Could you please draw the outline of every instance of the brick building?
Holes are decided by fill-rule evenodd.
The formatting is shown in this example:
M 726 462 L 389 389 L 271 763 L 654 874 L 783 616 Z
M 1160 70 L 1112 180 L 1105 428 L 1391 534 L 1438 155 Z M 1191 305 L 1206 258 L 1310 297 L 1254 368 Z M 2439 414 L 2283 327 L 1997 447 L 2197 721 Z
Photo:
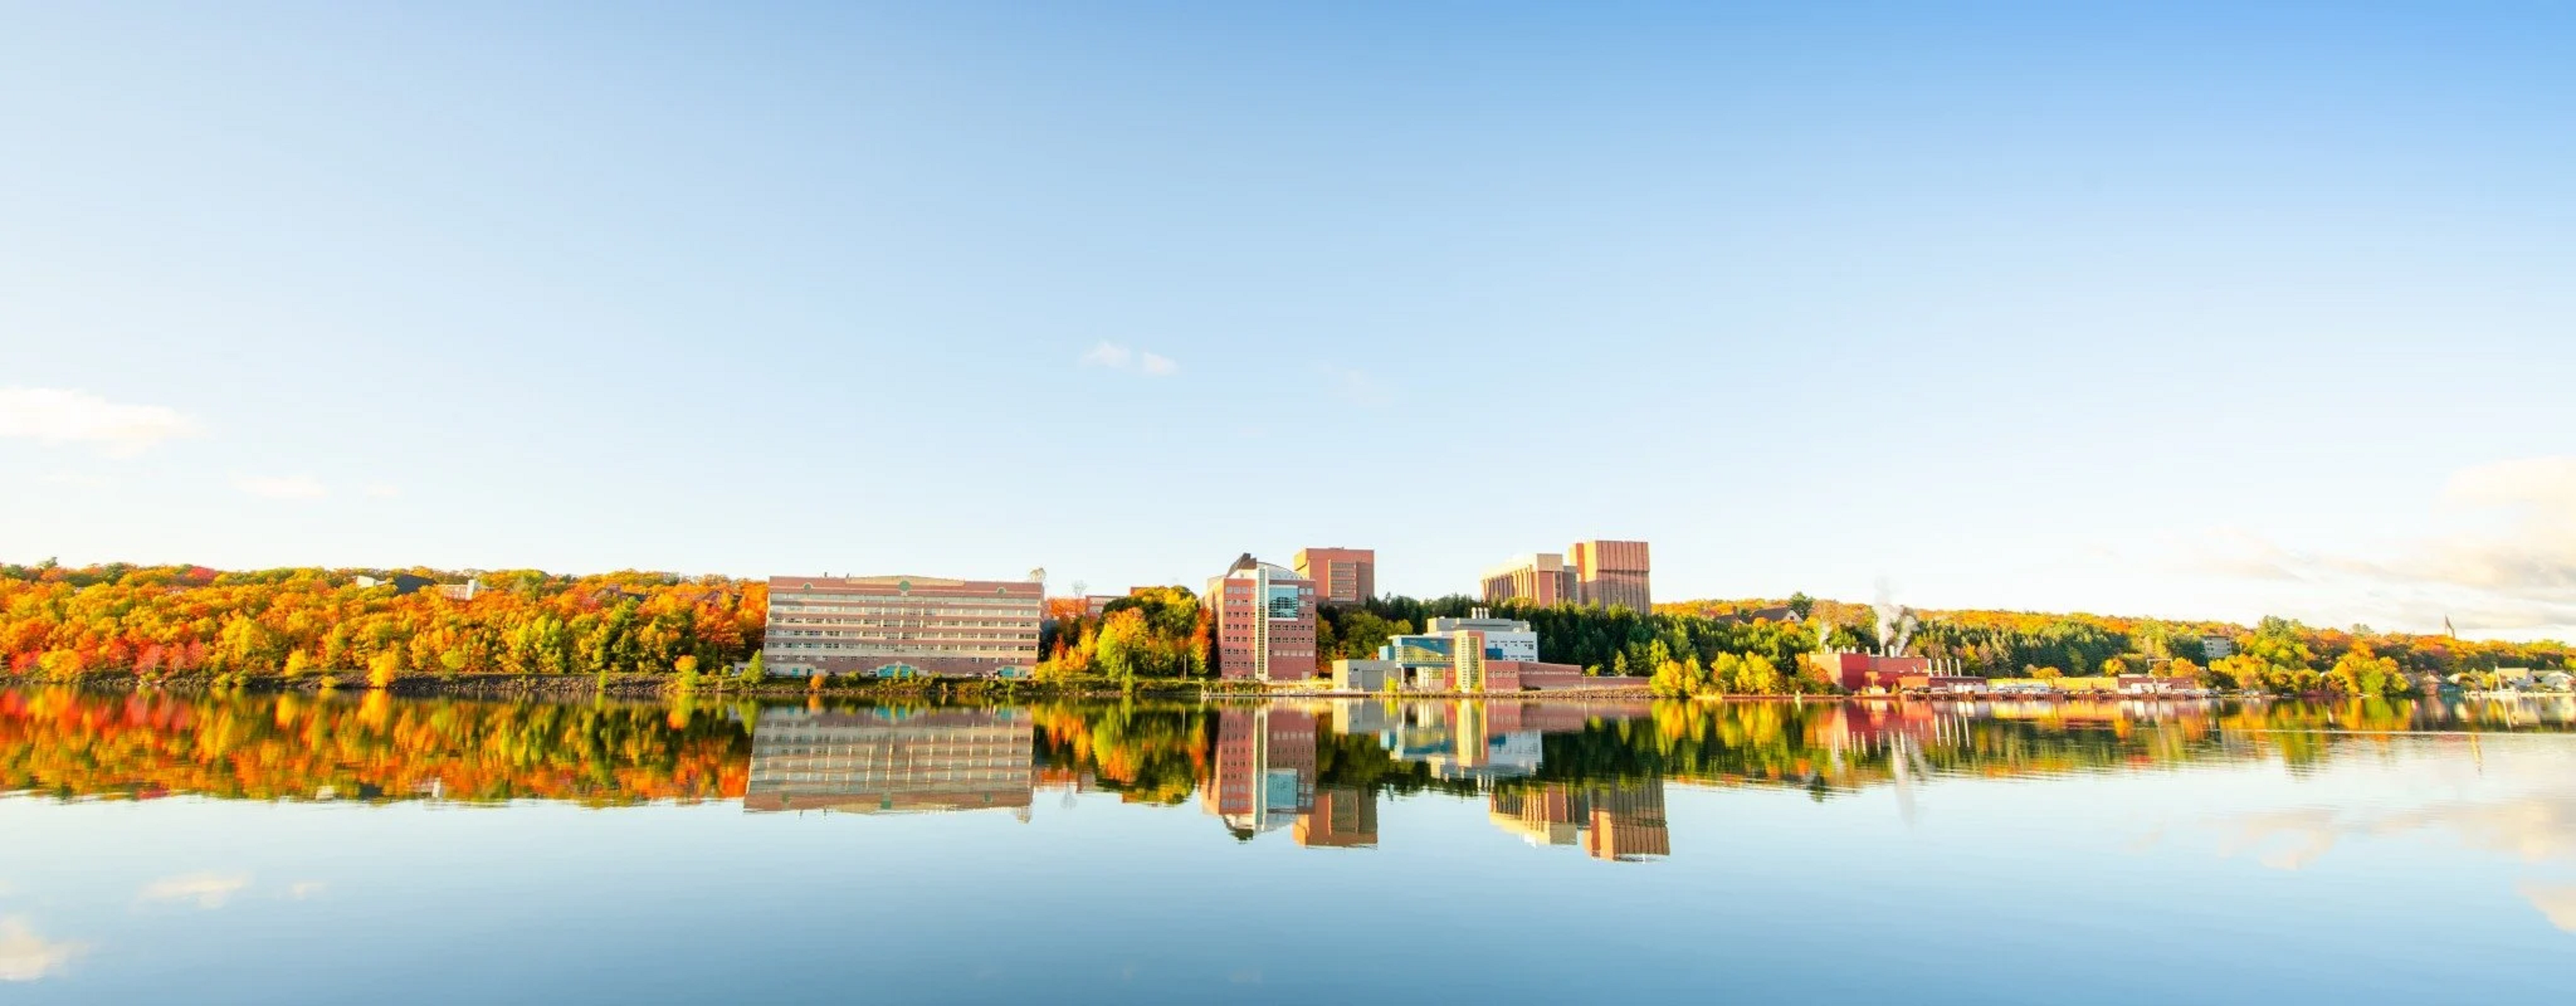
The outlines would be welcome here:
M 1487 603 L 1515 602 L 1536 607 L 1549 607 L 1575 601 L 1572 580 L 1560 554 L 1539 553 L 1519 557 L 1484 571 L 1480 586 L 1480 598 Z
M 1573 543 L 1565 553 L 1540 553 L 1522 556 L 1486 571 L 1481 579 L 1480 597 L 1488 603 L 1514 602 L 1543 607 L 1566 603 L 1608 607 L 1621 605 L 1640 612 L 1651 611 L 1649 544 L 1641 541 L 1591 540 Z
M 1320 603 L 1338 605 L 1357 605 L 1375 597 L 1374 570 L 1375 559 L 1373 549 L 1304 548 L 1292 556 L 1292 564 L 1296 574 L 1313 582 Z
M 1219 676 L 1228 680 L 1301 681 L 1315 677 L 1318 668 L 1316 616 L 1317 597 L 1314 582 L 1286 568 L 1260 561 L 1245 553 L 1223 575 L 1209 579 L 1203 600 L 1213 618 Z
M 1577 603 L 1602 607 L 1623 606 L 1642 613 L 1651 610 L 1649 545 L 1642 541 L 1591 540 L 1570 545 L 1565 561 L 1572 574 Z

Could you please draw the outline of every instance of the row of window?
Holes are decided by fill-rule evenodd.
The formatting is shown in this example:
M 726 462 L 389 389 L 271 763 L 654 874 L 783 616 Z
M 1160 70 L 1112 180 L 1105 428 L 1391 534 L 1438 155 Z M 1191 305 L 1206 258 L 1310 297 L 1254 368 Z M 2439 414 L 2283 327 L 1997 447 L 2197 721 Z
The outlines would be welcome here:
M 768 644 L 769 649 L 808 651 L 830 651 L 847 650 L 890 656 L 937 654 L 1007 658 L 1035 654 L 1036 647 L 1000 647 L 959 644 L 917 643 L 894 645 L 876 643 L 782 642 Z
M 1025 765 L 1016 773 L 999 771 L 979 772 L 927 772 L 886 777 L 894 781 L 918 784 L 945 781 L 992 781 L 1025 782 L 1029 776 Z M 872 773 L 824 772 L 787 772 L 774 774 L 756 773 L 751 777 L 753 782 L 856 783 L 875 781 L 880 777 Z
M 825 629 L 791 629 L 773 628 L 765 634 L 771 638 L 786 637 L 829 638 L 891 640 L 954 640 L 987 641 L 1035 640 L 1040 637 L 1034 632 L 1007 633 L 985 632 L 935 632 L 927 630 L 916 632 L 878 632 Z
M 771 604 L 767 610 L 777 613 L 870 614 L 909 615 L 968 615 L 1033 618 L 1043 615 L 1038 609 L 1020 606 L 996 606 L 985 604 L 957 605 L 799 605 Z
M 852 615 L 844 613 L 773 613 L 767 619 L 770 623 L 898 625 L 989 625 L 1036 628 L 1043 624 L 1042 620 L 1032 617 L 1001 617 L 963 613 L 908 613 L 869 615 Z
M 826 605 L 838 608 L 854 607 L 916 608 L 933 607 L 988 607 L 997 610 L 1034 612 L 1041 609 L 1042 603 L 1035 599 L 979 597 L 927 597 L 921 596 L 899 597 L 780 594 L 770 597 L 772 607 L 807 605 Z

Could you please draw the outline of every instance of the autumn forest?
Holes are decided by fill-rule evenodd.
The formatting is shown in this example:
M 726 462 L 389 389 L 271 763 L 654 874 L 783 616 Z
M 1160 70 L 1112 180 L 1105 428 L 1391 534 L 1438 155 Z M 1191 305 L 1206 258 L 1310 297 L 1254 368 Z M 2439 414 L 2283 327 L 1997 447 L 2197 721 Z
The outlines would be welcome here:
M 68 681 L 93 677 L 354 686 L 499 675 L 531 678 L 666 679 L 684 688 L 736 678 L 745 664 L 756 671 L 767 591 L 759 580 L 633 572 L 572 576 L 528 570 L 475 573 L 472 597 L 396 586 L 394 577 L 464 583 L 465 575 L 427 570 L 217 570 L 192 566 L 58 566 L 0 565 L 0 664 L 18 681 Z M 1991 677 L 2074 676 L 2146 671 L 2199 677 L 2215 686 L 2291 694 L 2397 694 L 2423 675 L 2478 674 L 2502 666 L 2562 668 L 2571 662 L 2568 646 L 2310 627 L 2278 618 L 2255 625 L 1987 611 L 1912 612 L 1908 649 Z M 1799 656 L 1819 647 L 1876 648 L 1882 619 L 1870 607 L 1798 596 L 1782 601 L 1698 601 L 1659 605 L 1652 612 L 1573 607 L 1501 609 L 1539 631 L 1542 660 L 1581 665 L 1593 674 L 1666 678 L 1683 691 L 1752 694 L 1830 690 L 1799 672 Z M 1208 618 L 1191 590 L 1147 589 L 1089 614 L 1077 600 L 1050 603 L 1039 680 L 1182 681 L 1207 677 Z M 1392 596 L 1323 611 L 1317 631 L 1322 659 L 1369 656 L 1391 636 L 1421 630 L 1435 617 L 1464 615 L 1481 603 L 1463 596 L 1423 600 Z M 2212 660 L 2203 647 L 2207 638 L 2229 638 L 2235 652 Z

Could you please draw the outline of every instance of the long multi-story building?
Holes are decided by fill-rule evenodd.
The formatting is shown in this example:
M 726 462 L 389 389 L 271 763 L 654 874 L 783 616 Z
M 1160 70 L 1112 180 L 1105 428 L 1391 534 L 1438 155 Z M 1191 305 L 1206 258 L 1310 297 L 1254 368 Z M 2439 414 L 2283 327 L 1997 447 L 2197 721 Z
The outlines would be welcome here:
M 1245 553 L 1222 575 L 1209 580 L 1204 601 L 1213 615 L 1218 673 L 1230 680 L 1304 681 L 1317 675 L 1316 592 L 1312 581 L 1286 568 L 1258 561 Z
M 1573 543 L 1565 553 L 1528 554 L 1487 570 L 1481 578 L 1480 596 L 1489 603 L 1515 602 L 1542 607 L 1565 603 L 1601 606 L 1624 606 L 1640 612 L 1651 611 L 1649 545 L 1641 541 L 1592 540 Z
M 1480 595 L 1486 603 L 1516 602 L 1533 607 L 1550 607 L 1575 601 L 1572 579 L 1560 553 L 1538 553 L 1523 556 L 1486 570 L 1482 577 Z
M 914 576 L 832 577 L 771 576 L 763 657 L 768 673 L 785 675 L 942 676 L 1020 678 L 1030 675 L 1038 661 L 1044 585 L 1033 581 L 973 581 Z
M 1357 605 L 1374 598 L 1374 550 L 1332 547 L 1302 549 L 1293 555 L 1292 564 L 1296 573 L 1314 582 L 1320 603 L 1338 605 Z
M 860 710 L 825 712 L 774 709 L 763 713 L 755 727 L 744 809 L 753 812 L 820 810 L 854 813 L 925 812 L 1006 809 L 1025 816 L 1032 802 L 1034 720 L 1026 710 L 947 708 L 923 711 Z

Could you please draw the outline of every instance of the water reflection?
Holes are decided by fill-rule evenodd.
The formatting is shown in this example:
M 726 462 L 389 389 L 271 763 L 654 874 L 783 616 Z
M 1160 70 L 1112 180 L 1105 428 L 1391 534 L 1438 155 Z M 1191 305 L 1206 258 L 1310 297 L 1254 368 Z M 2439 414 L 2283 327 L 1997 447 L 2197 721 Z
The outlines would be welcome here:
M 394 698 L 379 694 L 107 694 L 50 687 L 0 690 L 0 792 L 34 792 L 65 798 L 151 799 L 182 794 L 232 799 L 493 802 L 521 799 L 563 800 L 601 806 L 667 800 L 685 802 L 741 795 L 750 738 L 738 719 L 710 712 L 636 703 L 506 703 Z
M 48 939 L 37 932 L 30 921 L 22 916 L 0 916 L 0 982 L 33 982 L 60 971 L 87 948 L 85 944 L 72 941 Z
M 2569 703 L 1897 702 L 1599 703 L 1345 700 L 1305 702 L 1039 701 L 1006 705 L 470 702 L 367 695 L 109 694 L 26 687 L 0 692 L 1 842 L 21 865 L 0 874 L 0 998 L 63 1002 L 280 1001 L 276 946 L 329 946 L 331 966 L 298 970 L 307 1002 L 721 999 L 738 972 L 670 968 L 673 932 L 757 932 L 779 959 L 854 959 L 888 1000 L 1206 1001 L 1259 977 L 1266 998 L 1326 998 L 1358 987 L 1417 997 L 1674 999 L 1715 987 L 1786 998 L 2049 1002 L 2080 986 L 2108 1001 L 2546 1001 L 2576 948 L 2576 716 Z M 1366 940 L 1317 951 L 1312 913 L 1207 913 L 1207 889 L 1263 904 L 1370 904 L 1415 890 L 1440 890 L 1438 922 L 1459 946 L 1523 946 L 1530 918 L 1623 920 L 1548 930 L 1559 956 L 1607 966 L 1494 970 L 1491 959 Z M 1854 920 L 1907 918 L 1966 939 L 1897 940 L 1819 970 L 1776 951 L 1848 940 Z M 1979 938 L 2011 948 L 2013 965 L 1982 983 L 1924 984 Z M 773 998 L 838 1002 L 849 990 L 836 970 Z M 2121 968 L 2109 945 L 2206 966 Z M 989 954 L 989 933 L 1043 933 Z M 1164 936 L 1104 944 L 1093 931 Z
M 744 808 L 751 812 L 818 810 L 858 813 L 927 812 L 1008 809 L 1026 820 L 1036 782 L 1032 761 L 1033 721 L 1025 710 L 1001 708 L 868 708 L 848 710 L 779 710 L 760 715 L 754 735 Z
M 1564 703 L 1350 699 L 1302 703 L 1040 702 L 1014 706 L 677 704 L 490 702 L 351 694 L 104 694 L 61 688 L 0 689 L 0 790 L 70 799 L 150 799 L 177 794 L 236 799 L 491 802 L 539 798 L 597 806 L 739 798 L 747 811 L 932 812 L 1001 809 L 1027 816 L 1039 790 L 1115 793 L 1128 802 L 1196 806 L 1240 839 L 1286 830 L 1309 848 L 1376 847 L 1380 801 L 1429 792 L 1486 801 L 1496 826 L 1544 845 L 1579 845 L 1607 859 L 1666 854 L 1661 786 L 1790 786 L 1823 800 L 1880 787 L 1906 788 L 1948 777 L 2010 778 L 2121 772 L 2198 762 L 2275 762 L 2301 772 L 2339 749 L 2415 734 L 2469 746 L 2496 734 L 2570 732 L 2576 700 L 2321 703 L 2194 701 Z M 2401 830 L 2440 823 L 2527 851 L 2537 842 L 2565 842 L 2576 808 L 2430 808 L 2443 819 L 2273 824 L 2274 828 Z
M 1202 806 L 1241 838 L 1302 822 L 1315 810 L 1317 720 L 1310 711 L 1264 705 L 1247 708 L 1227 708 L 1219 714 L 1210 778 L 1202 788 Z
M 1500 787 L 1489 797 L 1491 821 L 1507 832 L 1519 835 L 1535 845 L 1582 846 L 1585 852 L 1597 859 L 1627 861 L 1670 855 L 1671 847 L 1664 809 L 1664 790 L 1660 780 L 1579 785 L 1554 783 Z

